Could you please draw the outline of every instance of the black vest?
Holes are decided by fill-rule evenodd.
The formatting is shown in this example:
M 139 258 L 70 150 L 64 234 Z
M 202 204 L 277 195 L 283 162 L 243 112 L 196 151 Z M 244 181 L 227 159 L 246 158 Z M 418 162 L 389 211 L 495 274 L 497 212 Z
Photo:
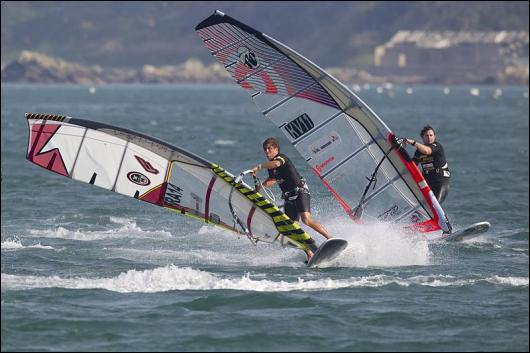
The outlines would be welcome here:
M 428 155 L 421 154 L 418 150 L 415 153 L 414 158 L 414 162 L 421 164 L 422 168 L 422 172 L 424 177 L 428 183 L 444 180 L 450 177 L 450 174 L 443 147 L 440 143 L 434 142 L 433 144 L 429 144 L 425 145 L 432 149 L 432 154 Z
M 293 191 L 297 187 L 299 187 L 303 185 L 302 178 L 288 157 L 281 153 L 280 153 L 271 160 L 278 161 L 282 164 L 278 167 L 273 169 L 268 169 L 269 177 L 275 179 L 283 193 Z

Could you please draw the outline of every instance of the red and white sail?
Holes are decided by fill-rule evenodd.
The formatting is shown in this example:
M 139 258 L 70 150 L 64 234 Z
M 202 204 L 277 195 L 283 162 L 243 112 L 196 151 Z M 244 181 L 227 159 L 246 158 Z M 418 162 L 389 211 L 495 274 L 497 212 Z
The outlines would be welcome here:
M 443 210 L 418 169 L 405 150 L 397 146 L 395 136 L 380 118 L 358 97 L 345 86 L 312 62 L 280 42 L 220 12 L 216 12 L 196 26 L 196 30 L 208 50 L 228 71 L 240 86 L 248 92 L 262 113 L 272 121 L 305 159 L 350 217 L 360 222 L 382 220 L 402 224 L 406 227 L 425 232 L 440 230 L 449 231 L 449 226 Z M 381 161 L 375 187 L 364 193 L 369 178 Z M 355 212 L 361 206 L 363 210 L 362 215 L 355 216 Z

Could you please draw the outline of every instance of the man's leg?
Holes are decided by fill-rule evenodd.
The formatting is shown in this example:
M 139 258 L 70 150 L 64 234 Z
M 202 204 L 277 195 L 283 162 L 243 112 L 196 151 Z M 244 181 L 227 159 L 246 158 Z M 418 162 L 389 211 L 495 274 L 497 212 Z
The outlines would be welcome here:
M 297 210 L 297 208 L 294 202 L 286 201 L 284 205 L 284 213 L 292 220 L 296 223 L 298 223 L 300 216 Z M 307 262 L 309 262 L 311 258 L 314 254 L 312 250 L 310 249 L 306 249 L 308 250 L 304 250 L 307 256 Z M 313 243 L 312 247 L 316 250 L 316 245 L 314 245 L 314 239 L 310 238 Z
M 294 202 L 287 200 L 286 199 L 284 206 L 284 213 L 292 220 L 296 222 L 298 222 L 300 218 L 297 208 Z
M 300 217 L 303 223 L 307 225 L 328 239 L 331 239 L 332 237 L 324 227 L 318 222 L 312 219 L 310 212 L 310 194 L 305 192 L 301 192 L 298 196 L 296 200 L 296 207 Z
M 308 250 L 305 250 L 307 257 L 307 261 L 308 263 L 314 254 L 311 250 L 307 249 Z
M 311 214 L 308 212 L 303 212 L 299 215 L 301 215 L 302 222 L 310 227 L 328 239 L 331 239 L 332 237 L 324 227 L 318 222 L 312 219 Z

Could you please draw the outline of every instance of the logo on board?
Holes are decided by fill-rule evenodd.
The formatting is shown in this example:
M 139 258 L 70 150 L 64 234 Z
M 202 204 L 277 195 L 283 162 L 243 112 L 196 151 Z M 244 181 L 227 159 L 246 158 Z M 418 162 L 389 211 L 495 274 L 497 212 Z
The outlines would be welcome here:
M 314 123 L 308 115 L 304 113 L 293 120 L 284 126 L 284 130 L 294 139 L 296 139 L 302 136 L 315 127 Z
M 143 174 L 139 172 L 130 172 L 127 174 L 127 178 L 133 183 L 141 186 L 145 186 L 150 184 L 150 181 L 148 177 Z

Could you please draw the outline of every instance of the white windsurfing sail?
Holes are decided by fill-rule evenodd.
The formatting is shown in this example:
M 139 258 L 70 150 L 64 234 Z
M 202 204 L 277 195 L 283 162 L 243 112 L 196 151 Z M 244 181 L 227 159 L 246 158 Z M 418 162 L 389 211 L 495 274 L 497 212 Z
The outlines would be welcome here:
M 399 147 L 397 139 L 386 125 L 365 103 L 346 87 L 315 64 L 278 41 L 220 12 L 216 12 L 196 26 L 196 30 L 209 51 L 229 72 L 239 85 L 247 91 L 263 114 L 275 124 L 305 159 L 350 217 L 359 222 L 381 220 L 399 223 L 418 231 L 427 232 L 438 230 L 451 231 L 443 210 L 418 169 L 404 149 Z
M 244 183 L 236 183 L 232 175 L 219 166 L 189 152 L 160 140 L 129 130 L 101 123 L 58 115 L 28 114 L 29 138 L 27 152 L 27 160 L 52 172 L 150 203 L 187 216 L 248 236 L 253 243 L 277 241 L 283 245 L 289 244 L 302 249 L 313 248 L 311 237 L 268 200 Z

